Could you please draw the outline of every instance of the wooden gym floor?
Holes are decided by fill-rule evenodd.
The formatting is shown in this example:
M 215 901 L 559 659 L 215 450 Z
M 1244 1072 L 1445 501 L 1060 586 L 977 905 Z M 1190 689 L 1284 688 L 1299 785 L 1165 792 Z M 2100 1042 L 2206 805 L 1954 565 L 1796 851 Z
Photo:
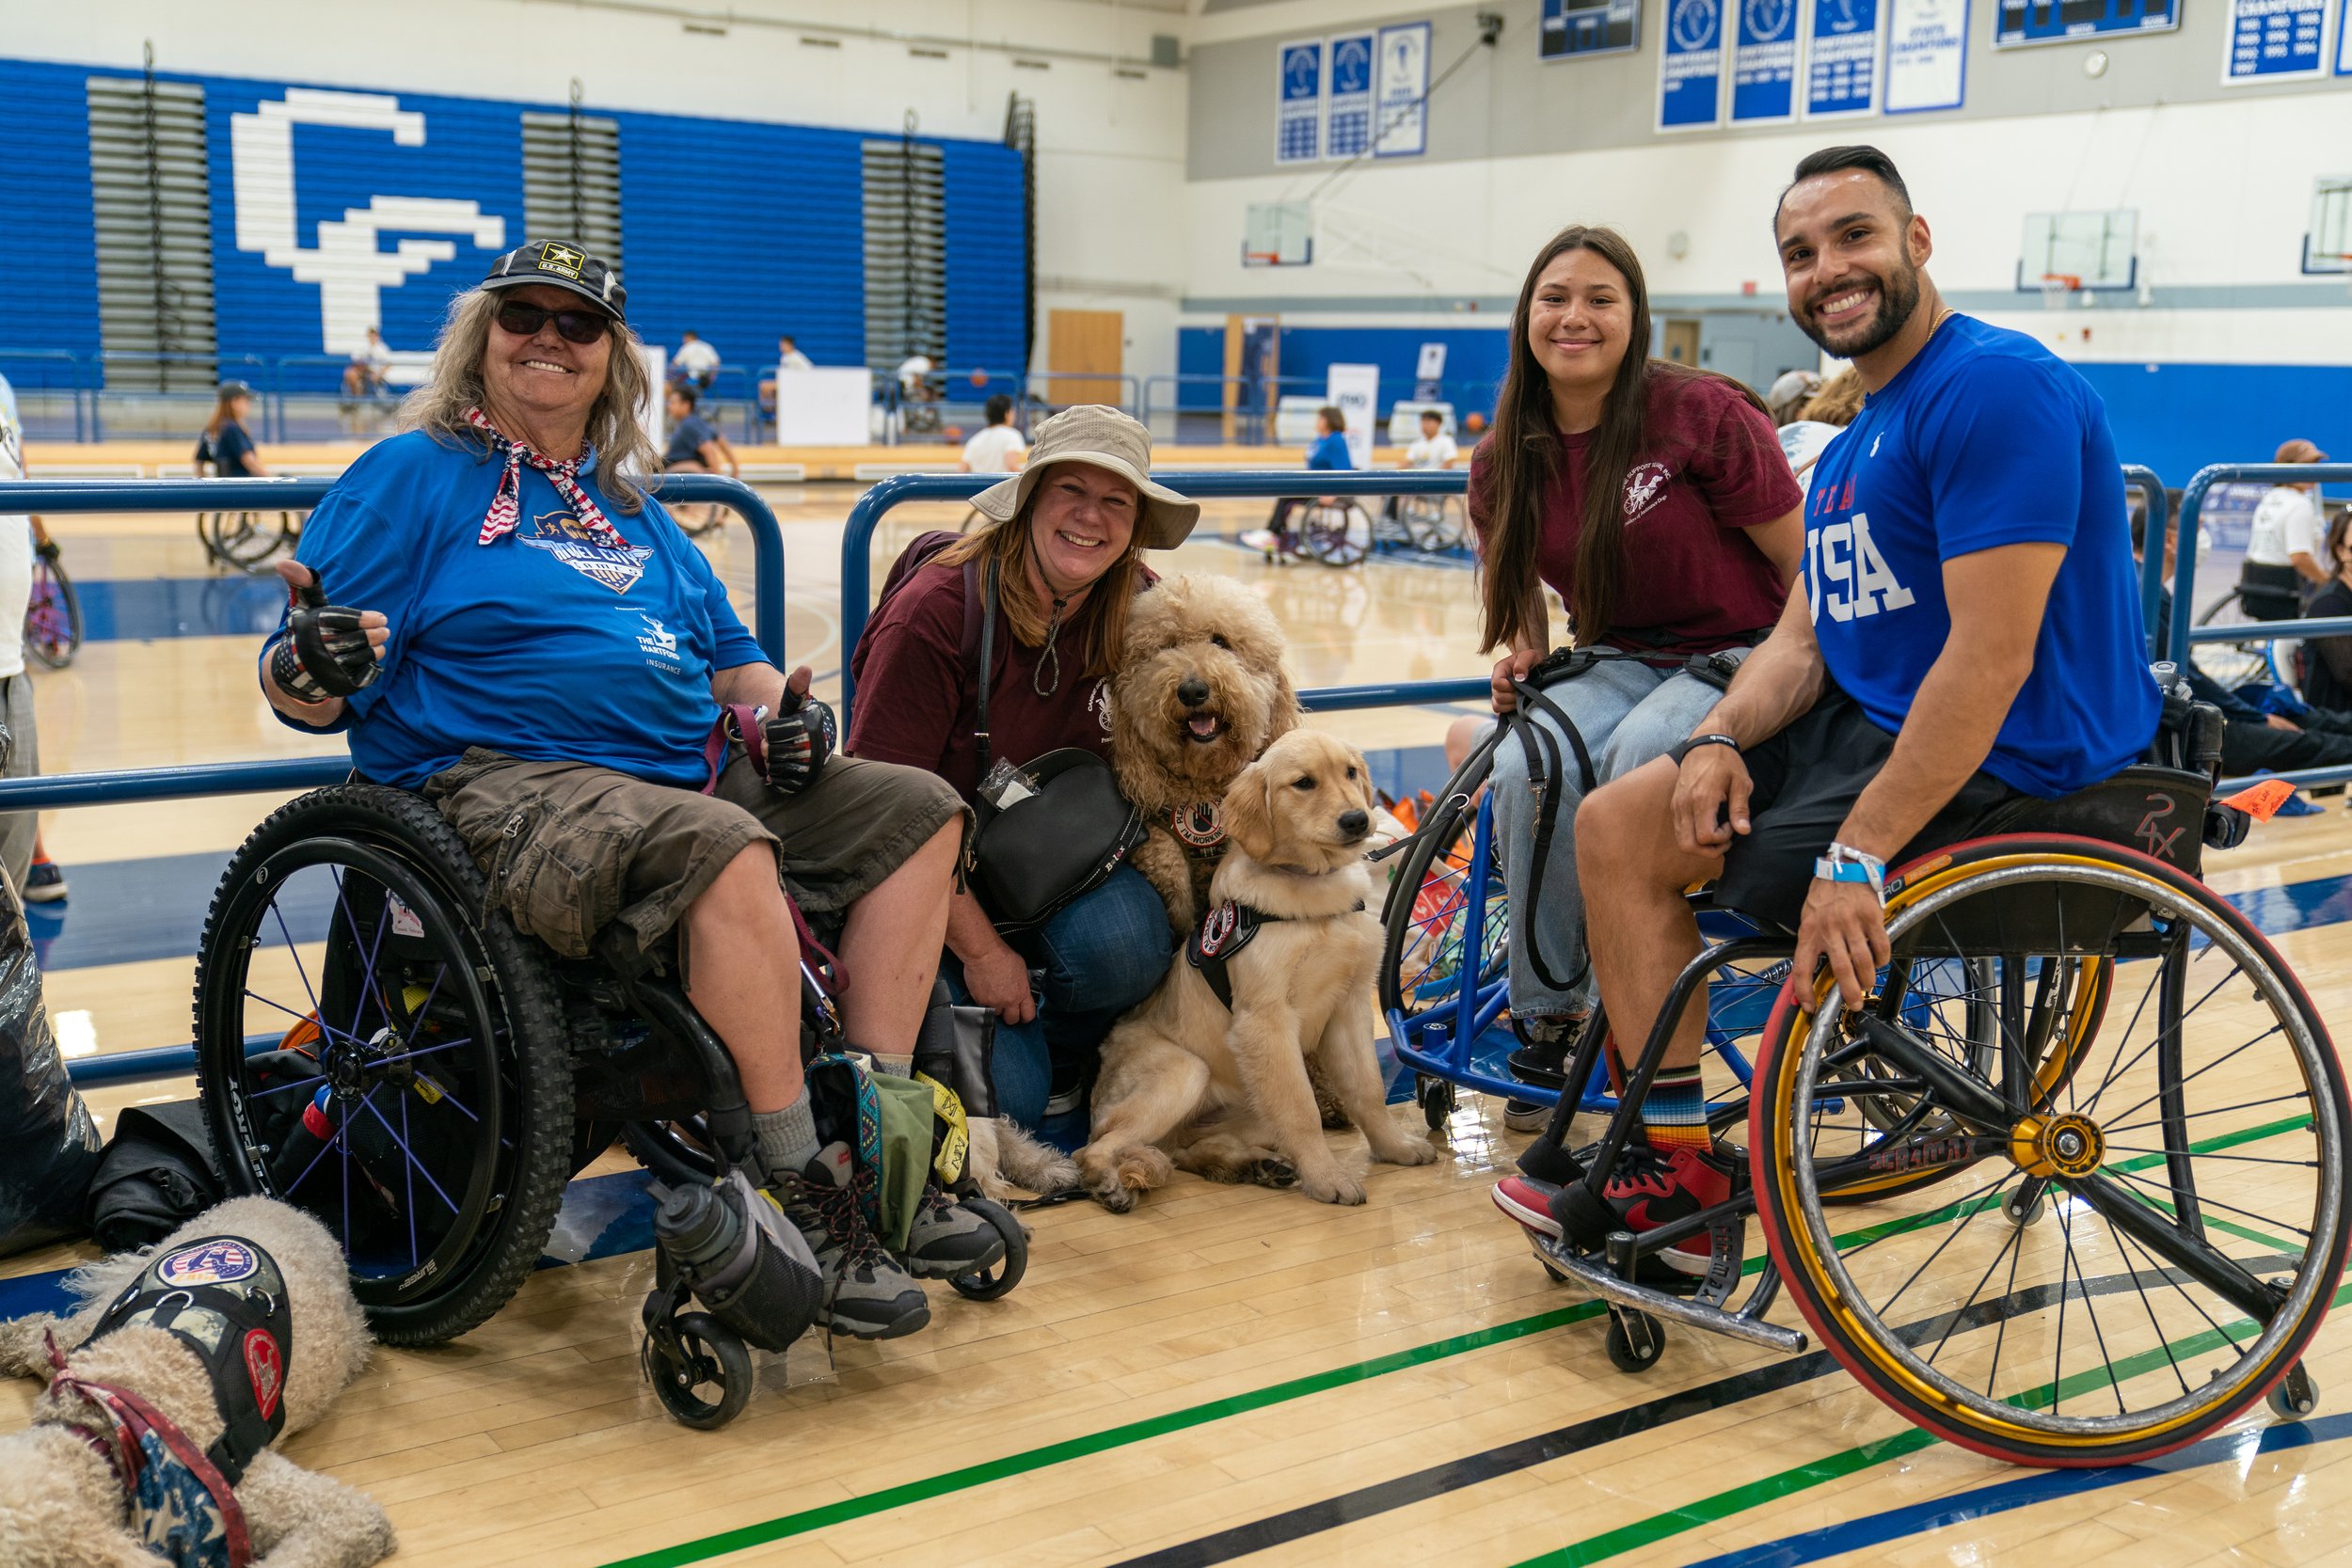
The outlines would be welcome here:
M 404 1564 L 1460 1562 L 2271 1564 L 2351 1561 L 2352 1317 L 2324 1328 L 2308 1362 L 2322 1389 L 2318 1416 L 2291 1427 L 2260 1414 L 2180 1457 L 2127 1471 L 2026 1473 L 1922 1437 L 1821 1355 L 1792 1363 L 1692 1332 L 1672 1331 L 1664 1361 L 1639 1378 L 1610 1368 L 1596 1309 L 1547 1277 L 1486 1196 L 1519 1145 L 1491 1102 L 1470 1098 L 1444 1133 L 1452 1158 L 1420 1170 L 1375 1169 L 1361 1210 L 1183 1179 L 1124 1217 L 1079 1204 L 1036 1212 L 1029 1276 L 1008 1299 L 981 1306 L 936 1290 L 929 1330 L 883 1346 L 810 1339 L 766 1366 L 754 1405 L 725 1432 L 699 1434 L 666 1421 L 637 1372 L 637 1307 L 652 1276 L 643 1178 L 612 1155 L 576 1181 L 547 1266 L 489 1325 L 438 1351 L 388 1351 L 290 1455 L 373 1492 L 393 1513 Z M 252 689 L 251 656 L 278 602 L 269 585 L 207 571 L 185 516 L 53 521 L 89 608 L 91 639 L 72 669 L 37 676 L 45 771 L 63 772 L 331 752 L 278 725 Z M 63 913 L 37 912 L 49 1003 L 70 1053 L 184 1041 L 196 931 L 224 856 L 280 798 L 247 797 L 52 814 L 47 843 L 74 889 Z M 1260 506 L 1217 507 L 1174 567 L 1232 572 L 1260 585 L 1290 631 L 1292 674 L 1302 688 L 1479 673 L 1470 575 L 1452 564 L 1271 567 L 1211 535 L 1255 525 Z M 2321 815 L 2272 823 L 2208 877 L 2270 933 L 2328 1018 L 2352 998 L 2352 837 L 2335 801 Z M 838 536 L 853 490 L 813 486 L 771 491 L 787 529 L 792 655 L 838 685 Z M 1436 784 L 1448 708 L 1401 708 L 1320 720 L 1368 749 L 1389 787 Z M 89 1253 L 64 1245 L 0 1262 L 0 1315 L 54 1304 L 57 1274 Z M 749 601 L 749 538 L 733 524 L 707 543 L 739 601 Z M 876 561 L 921 528 L 954 526 L 961 506 L 894 513 Z M 189 1094 L 185 1082 L 99 1091 L 95 1109 Z M 0 1431 L 23 1423 L 36 1387 L 0 1384 Z

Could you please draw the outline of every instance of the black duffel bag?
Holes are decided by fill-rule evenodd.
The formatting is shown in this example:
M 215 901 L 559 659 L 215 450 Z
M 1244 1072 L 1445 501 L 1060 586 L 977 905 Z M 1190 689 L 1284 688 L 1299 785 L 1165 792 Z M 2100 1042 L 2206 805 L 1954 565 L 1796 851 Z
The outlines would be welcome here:
M 1022 794 L 1004 806 L 991 799 L 992 752 L 988 711 L 997 600 L 995 568 L 988 569 L 979 641 L 976 723 L 980 788 L 969 880 L 975 895 L 999 931 L 1019 931 L 1040 926 L 1073 901 L 1101 886 L 1147 836 L 1139 812 L 1120 794 L 1114 772 L 1102 756 L 1080 748 L 1059 748 L 1017 769 Z

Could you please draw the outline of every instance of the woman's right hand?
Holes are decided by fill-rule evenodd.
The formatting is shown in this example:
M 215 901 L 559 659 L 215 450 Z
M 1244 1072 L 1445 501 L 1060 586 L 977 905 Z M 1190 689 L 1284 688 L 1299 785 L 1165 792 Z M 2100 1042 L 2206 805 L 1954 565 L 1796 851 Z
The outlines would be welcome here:
M 1020 955 L 999 938 L 993 938 L 986 951 L 963 960 L 964 985 L 977 1004 L 993 1009 L 1004 1023 L 1017 1025 L 1027 1022 L 1035 1016 L 1036 1006 L 1030 988 L 1028 967 Z
M 1514 680 L 1523 680 L 1529 672 L 1545 656 L 1540 648 L 1514 651 L 1497 662 L 1494 668 L 1491 686 L 1492 707 L 1499 714 L 1514 711 L 1517 705 L 1517 697 L 1512 684 Z

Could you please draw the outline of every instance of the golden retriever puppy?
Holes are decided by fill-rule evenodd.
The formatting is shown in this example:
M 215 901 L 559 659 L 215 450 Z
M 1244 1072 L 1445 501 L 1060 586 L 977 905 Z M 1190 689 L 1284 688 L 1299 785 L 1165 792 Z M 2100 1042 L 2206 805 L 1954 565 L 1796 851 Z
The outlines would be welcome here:
M 1124 794 L 1139 810 L 1150 834 L 1132 860 L 1164 898 L 1172 928 L 1183 935 L 1195 927 L 1229 837 L 1220 804 L 1233 778 L 1271 742 L 1295 727 L 1301 710 L 1282 666 L 1284 641 L 1276 619 L 1254 592 L 1232 578 L 1209 574 L 1168 577 L 1134 602 L 1111 688 L 1112 763 Z
M 1122 1212 L 1178 1166 L 1214 1180 L 1297 1186 L 1321 1202 L 1361 1204 L 1363 1183 L 1342 1167 L 1324 1138 L 1308 1069 L 1319 1065 L 1337 1102 L 1367 1137 L 1374 1159 L 1399 1164 L 1429 1164 L 1438 1151 L 1391 1119 L 1375 1048 L 1375 974 L 1381 941 L 1366 855 L 1375 801 L 1362 754 L 1319 731 L 1293 730 L 1238 775 L 1221 801 L 1232 847 L 1211 883 L 1212 912 L 1157 990 L 1111 1032 L 1091 1104 L 1091 1140 L 1076 1158 L 1081 1180 L 1104 1206 Z M 1218 998 L 1212 976 L 1220 964 L 1232 1005 Z

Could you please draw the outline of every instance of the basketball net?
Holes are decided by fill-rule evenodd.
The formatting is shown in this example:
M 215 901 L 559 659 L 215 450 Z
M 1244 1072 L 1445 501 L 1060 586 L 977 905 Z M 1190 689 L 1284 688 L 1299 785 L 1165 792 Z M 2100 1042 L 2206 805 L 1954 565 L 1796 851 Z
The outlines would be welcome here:
M 2081 281 L 2079 276 L 2046 273 L 2041 276 L 2042 293 L 2045 309 L 2054 310 L 2064 309 L 2070 295 L 2080 289 Z

